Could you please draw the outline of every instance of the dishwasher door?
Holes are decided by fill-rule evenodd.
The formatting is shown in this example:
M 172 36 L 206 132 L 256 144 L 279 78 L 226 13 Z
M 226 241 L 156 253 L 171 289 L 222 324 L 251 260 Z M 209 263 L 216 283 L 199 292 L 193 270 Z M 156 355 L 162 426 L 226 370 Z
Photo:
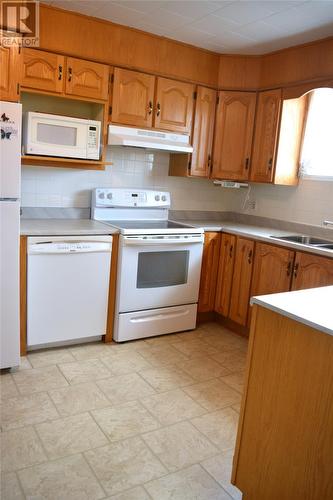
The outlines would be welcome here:
M 99 337 L 106 333 L 112 236 L 72 236 L 68 237 L 28 237 L 27 305 L 27 347 L 44 347 L 92 337 Z

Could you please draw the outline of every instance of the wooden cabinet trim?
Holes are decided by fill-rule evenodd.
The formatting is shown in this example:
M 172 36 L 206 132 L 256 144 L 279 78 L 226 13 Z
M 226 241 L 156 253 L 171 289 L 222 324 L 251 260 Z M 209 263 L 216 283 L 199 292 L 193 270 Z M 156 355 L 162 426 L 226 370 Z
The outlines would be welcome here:
M 104 342 L 107 343 L 112 342 L 113 338 L 114 321 L 115 313 L 116 290 L 117 278 L 117 268 L 119 248 L 119 234 L 113 234 L 112 237 L 112 252 L 111 256 L 110 277 L 109 288 L 108 307 L 108 311 L 106 329 L 106 333 L 104 336 Z
M 220 244 L 221 232 L 206 232 L 205 235 L 202 263 L 200 285 L 199 290 L 198 311 L 199 313 L 212 311 L 214 310 L 215 294 L 219 261 Z
M 21 236 L 20 239 L 20 352 L 21 356 L 25 356 L 27 351 L 27 236 Z

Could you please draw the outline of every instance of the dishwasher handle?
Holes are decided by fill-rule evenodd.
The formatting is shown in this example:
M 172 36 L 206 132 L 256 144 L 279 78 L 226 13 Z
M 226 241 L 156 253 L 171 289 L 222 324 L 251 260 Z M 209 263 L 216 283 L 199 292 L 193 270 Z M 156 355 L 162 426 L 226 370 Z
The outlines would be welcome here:
M 28 255 L 65 254 L 92 253 L 98 253 L 111 252 L 111 243 L 105 242 L 83 241 L 72 241 L 68 242 L 64 241 L 59 241 L 55 242 L 51 241 L 49 242 L 33 243 L 28 245 Z

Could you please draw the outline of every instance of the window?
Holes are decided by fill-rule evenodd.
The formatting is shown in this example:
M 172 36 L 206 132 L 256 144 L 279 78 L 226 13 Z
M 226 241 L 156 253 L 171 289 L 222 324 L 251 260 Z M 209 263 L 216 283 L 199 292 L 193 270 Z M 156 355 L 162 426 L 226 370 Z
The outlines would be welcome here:
M 301 158 L 301 168 L 302 176 L 311 178 L 328 179 L 333 180 L 333 89 L 327 88 L 321 88 L 311 92 L 310 97 L 308 114 L 305 129 Z

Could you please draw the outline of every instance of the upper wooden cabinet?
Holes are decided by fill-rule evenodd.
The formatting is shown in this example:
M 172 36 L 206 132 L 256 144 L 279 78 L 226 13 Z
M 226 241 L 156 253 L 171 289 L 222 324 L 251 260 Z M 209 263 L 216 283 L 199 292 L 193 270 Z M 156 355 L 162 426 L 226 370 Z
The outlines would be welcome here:
M 296 252 L 292 283 L 292 290 L 298 290 L 323 286 L 333 285 L 333 259 L 315 255 L 301 252 Z
M 66 69 L 65 92 L 68 94 L 85 97 L 96 99 L 106 100 L 108 97 L 109 71 L 109 66 L 89 61 L 67 57 L 66 61 Z
M 192 132 L 192 138 L 193 154 L 170 154 L 169 175 L 184 176 L 204 177 L 208 178 L 210 174 L 212 159 L 212 149 L 214 126 L 216 102 L 216 91 L 203 87 L 198 87 L 196 94 L 193 131 Z
M 193 152 L 190 163 L 190 176 L 209 177 L 212 158 L 212 150 L 216 101 L 216 91 L 203 87 L 197 87 L 193 130 L 192 137 Z
M 21 59 L 18 47 L 7 48 L 9 47 L 0 47 L 0 99 L 6 101 L 13 101 L 15 102 L 19 100 L 19 85 L 21 74 Z
M 205 237 L 202 264 L 200 285 L 198 307 L 198 312 L 206 312 L 213 311 L 214 307 L 217 274 L 219 263 L 220 241 L 220 233 L 214 232 L 206 232 Z
M 228 234 L 222 234 L 221 243 L 219 264 L 215 303 L 215 311 L 224 316 L 227 317 L 229 313 L 232 283 L 233 278 L 236 244 L 236 236 Z
M 154 124 L 155 128 L 190 134 L 192 125 L 193 105 L 195 86 L 191 84 L 158 77 L 157 82 L 155 101 L 155 113 Z
M 21 83 L 23 87 L 52 92 L 61 93 L 63 92 L 64 84 L 63 84 L 65 72 L 65 57 L 54 53 L 30 49 L 23 49 L 23 71 Z
M 66 57 L 54 53 L 25 48 L 23 51 L 23 71 L 21 83 L 24 88 L 28 88 L 45 91 L 71 95 L 81 97 L 86 97 L 98 100 L 106 100 L 108 96 L 109 66 L 88 61 Z
M 153 122 L 153 110 L 154 92 L 155 76 L 144 74 L 139 72 L 115 68 L 114 70 L 112 100 L 112 121 L 117 123 L 142 127 L 151 127 Z
M 252 157 L 252 163 L 250 180 L 256 182 L 273 182 L 279 129 L 282 98 L 282 93 L 281 89 L 260 92 L 258 97 L 254 139 Z
M 248 311 L 249 307 L 250 291 L 254 252 L 254 241 L 239 237 L 237 239 L 235 261 L 231 297 L 229 317 L 231 320 L 244 326 L 247 324 Z
M 251 151 L 255 112 L 256 98 L 256 94 L 252 92 L 232 92 L 221 91 L 219 94 L 219 99 L 216 116 L 216 123 L 214 141 L 213 166 L 212 173 L 213 178 L 237 180 L 247 180 L 249 176 L 249 171 L 251 160 Z

